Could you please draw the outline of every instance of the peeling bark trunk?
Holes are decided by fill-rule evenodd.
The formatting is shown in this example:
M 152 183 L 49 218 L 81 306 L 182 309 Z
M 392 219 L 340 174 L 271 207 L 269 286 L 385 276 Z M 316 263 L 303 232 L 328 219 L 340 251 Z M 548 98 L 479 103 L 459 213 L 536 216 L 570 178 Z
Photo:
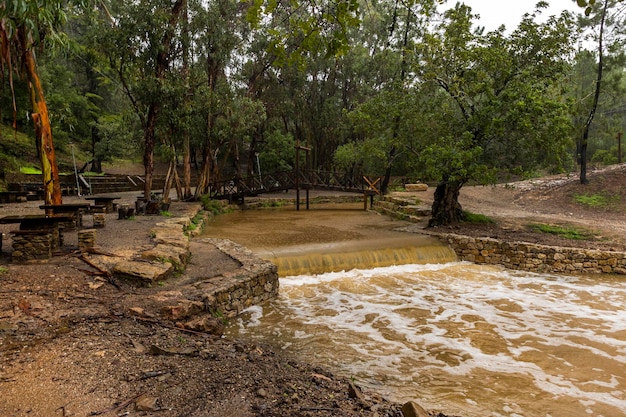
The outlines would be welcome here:
M 432 207 L 432 216 L 429 222 L 429 227 L 441 226 L 456 223 L 464 219 L 464 213 L 458 199 L 461 189 L 464 183 L 460 181 L 452 181 L 442 180 L 437 186 L 434 195 L 434 199 Z
M 35 58 L 31 49 L 23 38 L 22 40 L 23 56 L 22 56 L 25 69 L 30 85 L 33 113 L 32 115 L 35 129 L 36 139 L 42 169 L 44 193 L 44 199 L 46 204 L 62 204 L 62 197 L 58 169 L 54 147 L 48 111 L 40 79 L 37 73 Z

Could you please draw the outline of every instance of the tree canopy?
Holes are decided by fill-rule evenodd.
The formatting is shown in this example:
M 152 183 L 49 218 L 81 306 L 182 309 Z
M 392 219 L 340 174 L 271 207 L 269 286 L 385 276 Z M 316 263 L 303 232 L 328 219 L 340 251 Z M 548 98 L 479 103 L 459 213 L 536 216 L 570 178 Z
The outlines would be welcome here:
M 108 158 L 141 152 L 146 173 L 145 195 L 150 192 L 155 158 L 170 164 L 170 181 L 184 198 L 191 198 L 191 173 L 198 175 L 195 197 L 208 192 L 215 182 L 293 169 L 296 143 L 309 147 L 307 166 L 317 171 L 342 170 L 354 175 L 380 176 L 383 191 L 403 181 L 424 180 L 438 185 L 433 225 L 457 221 L 464 217 L 457 198 L 463 185 L 571 168 L 576 162 L 581 121 L 588 108 L 589 89 L 581 83 L 596 80 L 597 52 L 576 45 L 587 22 L 567 13 L 544 20 L 535 18 L 546 10 L 542 1 L 512 30 L 483 31 L 470 8 L 461 4 L 440 13 L 438 0 L 397 1 L 339 0 L 315 2 L 159 0 L 78 2 L 42 1 L 12 1 L 0 10 L 3 34 L 4 93 L 14 89 L 14 101 L 3 94 L 0 110 L 17 120 L 16 127 L 44 138 L 36 126 L 29 128 L 15 108 L 29 101 L 28 86 L 38 86 L 24 72 L 22 49 L 36 56 L 41 89 L 46 88 L 52 129 L 62 150 L 71 142 L 89 151 L 94 171 Z M 622 96 L 603 91 L 598 100 L 598 120 L 606 121 L 611 113 L 611 126 L 596 124 L 589 134 L 590 157 L 608 161 L 617 152 L 609 142 L 622 119 Z M 624 87 L 620 43 L 614 41 L 605 56 L 607 79 L 615 93 Z M 591 7 L 588 23 L 593 20 L 600 2 L 580 2 L 581 7 Z M 43 114 L 41 99 L 34 108 L 33 114 Z M 56 54 L 53 45 L 73 45 Z M 27 48 L 17 41 L 26 32 Z M 182 165 L 182 179 L 177 176 Z

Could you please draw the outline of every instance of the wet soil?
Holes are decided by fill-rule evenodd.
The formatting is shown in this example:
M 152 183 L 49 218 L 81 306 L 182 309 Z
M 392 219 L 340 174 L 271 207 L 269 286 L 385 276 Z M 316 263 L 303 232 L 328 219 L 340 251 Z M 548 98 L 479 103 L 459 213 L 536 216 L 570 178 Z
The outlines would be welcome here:
M 306 363 L 308 358 L 294 358 L 265 346 L 179 329 L 176 324 L 163 319 L 155 305 L 200 269 L 210 269 L 216 277 L 235 267 L 233 260 L 214 248 L 192 243 L 193 253 L 190 267 L 185 274 L 154 288 L 140 288 L 117 282 L 117 286 L 97 275 L 74 252 L 76 244 L 68 233 L 65 250 L 46 262 L 19 265 L 9 262 L 10 238 L 5 239 L 0 262 L 0 416 L 88 416 L 92 415 L 131 416 L 402 416 L 399 405 L 389 403 L 375 393 L 355 393 L 348 379 Z M 478 225 L 465 223 L 440 229 L 444 231 L 555 245 L 625 250 L 626 222 L 626 165 L 590 175 L 591 183 L 582 187 L 574 176 L 558 176 L 494 187 L 465 187 L 459 199 L 466 210 L 491 216 L 496 223 Z M 151 245 L 150 228 L 163 219 L 159 216 L 138 216 L 132 221 L 117 220 L 113 214 L 105 228 L 97 231 L 97 245 L 114 256 L 132 253 Z M 529 226 L 536 223 L 576 227 L 589 232 L 585 239 L 573 240 L 535 231 Z M 2 215 L 38 212 L 39 201 L 23 204 L 7 204 L 0 208 Z M 594 208 L 576 202 L 576 195 L 606 195 L 608 203 Z M 410 196 L 428 207 L 433 196 L 431 191 Z M 185 210 L 184 203 L 175 203 L 170 211 Z M 431 415 L 445 416 L 445 410 L 430 410 Z M 8 234 L 11 226 L 2 224 L 0 231 Z

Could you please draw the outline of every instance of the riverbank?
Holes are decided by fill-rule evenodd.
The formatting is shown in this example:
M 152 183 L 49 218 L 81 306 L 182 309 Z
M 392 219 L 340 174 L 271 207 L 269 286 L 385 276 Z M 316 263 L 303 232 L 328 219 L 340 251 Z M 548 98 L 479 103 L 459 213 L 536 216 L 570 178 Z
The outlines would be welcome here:
M 192 243 L 192 257 L 186 272 L 171 281 L 159 282 L 151 288 L 138 287 L 122 282 L 113 283 L 98 275 L 73 253 L 74 237 L 68 233 L 65 242 L 69 249 L 46 262 L 18 265 L 9 262 L 10 240 L 5 240 L 0 263 L 0 386 L 4 392 L 0 402 L 0 415 L 17 416 L 145 415 L 176 416 L 401 416 L 400 406 L 386 401 L 375 393 L 358 393 L 350 385 L 351 381 L 306 363 L 306 358 L 295 358 L 260 344 L 249 344 L 200 332 L 180 329 L 176 324 L 162 321 L 153 309 L 179 294 L 176 283 L 185 281 L 192 274 L 209 270 L 216 279 L 240 266 L 214 246 Z M 573 210 L 566 191 L 554 182 L 545 182 L 532 189 L 509 187 L 477 187 L 462 193 L 461 201 L 466 209 L 494 216 L 500 223 L 486 226 L 455 225 L 448 230 L 462 234 L 502 233 L 511 236 L 531 236 L 523 226 L 531 222 L 573 223 L 594 230 L 593 238 L 576 244 L 593 248 L 601 242 L 619 248 L 623 244 L 624 208 Z M 154 245 L 150 231 L 164 216 L 136 216 L 134 220 L 107 219 L 106 227 L 97 231 L 96 242 L 101 251 L 124 257 Z M 22 205 L 3 205 L 2 215 L 37 213 L 40 202 L 29 202 Z M 177 202 L 170 209 L 173 215 L 189 207 Z M 427 206 L 431 192 L 413 196 Z M 554 237 L 533 232 L 533 238 L 548 241 Z M 624 174 L 619 172 L 612 183 L 619 185 Z M 436 409 L 430 415 L 445 416 Z M 0 230 L 9 233 L 4 224 Z
M 5 240 L 0 264 L 0 383 L 3 393 L 0 403 L 0 416 L 150 415 L 173 416 L 401 416 L 400 406 L 386 401 L 375 393 L 364 393 L 349 380 L 306 363 L 306 358 L 295 358 L 260 344 L 250 344 L 221 337 L 220 318 L 216 316 L 209 335 L 206 322 L 197 324 L 200 331 L 178 327 L 177 320 L 163 320 L 165 309 L 181 318 L 192 312 L 171 309 L 171 301 L 180 299 L 182 285 L 187 287 L 199 276 L 219 281 L 242 266 L 214 245 L 198 240 L 191 240 L 191 259 L 185 272 L 147 288 L 101 276 L 78 256 L 74 232 L 66 232 L 64 252 L 58 252 L 49 261 L 21 264 L 10 263 L 10 239 Z M 137 216 L 131 220 L 120 220 L 110 213 L 105 227 L 96 231 L 96 250 L 113 258 L 133 257 L 137 252 L 154 246 L 150 230 L 164 220 L 164 216 Z M 39 201 L 18 205 L 4 205 L 2 214 L 27 214 L 38 211 Z M 171 217 L 188 211 L 191 203 L 175 202 L 170 208 Z M 125 203 L 136 197 L 129 195 L 119 201 Z

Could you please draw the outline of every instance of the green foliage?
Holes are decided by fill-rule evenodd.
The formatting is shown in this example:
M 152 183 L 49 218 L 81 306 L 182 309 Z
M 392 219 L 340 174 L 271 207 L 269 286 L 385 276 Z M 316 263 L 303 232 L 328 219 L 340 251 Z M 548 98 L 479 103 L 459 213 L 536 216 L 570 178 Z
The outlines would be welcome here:
M 174 215 L 171 212 L 167 211 L 161 211 L 160 214 L 160 216 L 168 217 L 172 217 Z
M 224 205 L 222 201 L 216 200 L 211 199 L 209 195 L 201 195 L 200 200 L 204 209 L 209 212 L 216 216 L 223 213 L 227 212 Z
M 485 215 L 473 213 L 468 211 L 464 211 L 463 216 L 463 221 L 468 223 L 483 224 L 496 224 L 495 220 Z
M 285 134 L 277 130 L 275 130 L 265 135 L 265 142 L 262 146 L 259 158 L 262 169 L 262 172 L 272 172 L 292 170 L 295 162 L 295 140 L 290 133 Z
M 595 208 L 604 208 L 610 205 L 614 201 L 620 198 L 616 196 L 607 196 L 599 194 L 587 195 L 579 194 L 574 196 L 574 201 L 579 204 L 590 207 Z
M 29 167 L 21 167 L 20 169 L 20 173 L 27 174 L 32 174 L 41 175 L 42 173 L 40 169 L 41 168 Z
M 8 271 L 8 269 L 6 267 L 0 266 L 0 275 L 3 275 L 7 273 Z
M 19 172 L 21 167 L 38 165 L 38 161 L 36 153 L 36 147 L 33 138 L 28 136 L 24 133 L 13 130 L 8 126 L 0 125 L 0 167 L 0 171 L 9 172 Z
M 590 234 L 587 232 L 573 227 L 567 226 L 561 226 L 545 224 L 532 224 L 528 226 L 533 230 L 544 233 L 556 235 L 569 239 L 574 240 L 583 240 L 589 238 Z
M 267 208 L 276 208 L 283 207 L 286 203 L 286 201 L 284 200 L 270 199 L 272 200 L 263 200 L 262 205 L 262 207 Z

